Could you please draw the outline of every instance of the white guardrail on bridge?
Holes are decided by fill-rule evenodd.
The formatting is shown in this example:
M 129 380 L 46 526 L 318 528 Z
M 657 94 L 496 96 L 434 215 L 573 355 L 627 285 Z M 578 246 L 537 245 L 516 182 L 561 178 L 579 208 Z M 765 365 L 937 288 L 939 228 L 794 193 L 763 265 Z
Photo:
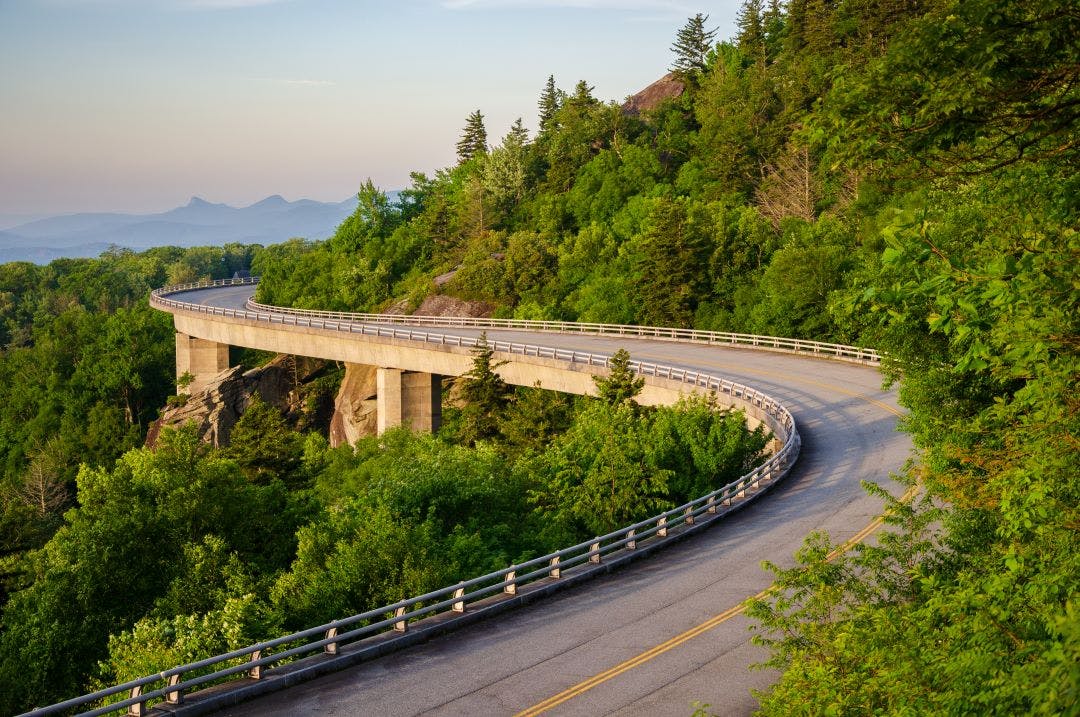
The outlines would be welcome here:
M 32 715 L 72 713 L 87 705 L 93 708 L 77 714 L 92 716 L 127 709 L 129 714 L 142 715 L 151 701 L 179 706 L 191 690 L 232 679 L 262 680 L 264 668 L 318 653 L 331 660 L 340 655 L 344 647 L 387 632 L 406 633 L 415 622 L 439 614 L 462 614 L 483 600 L 486 606 L 499 599 L 513 600 L 527 586 L 565 582 L 570 577 L 586 577 L 606 560 L 622 560 L 645 554 L 750 502 L 788 474 L 798 457 L 802 443 L 792 415 L 780 402 L 756 389 L 702 372 L 634 361 L 630 365 L 640 374 L 683 382 L 694 388 L 725 394 L 735 401 L 760 409 L 767 425 L 784 440 L 780 449 L 761 465 L 731 483 L 676 508 L 562 550 L 459 583 L 284 636 L 137 679 L 26 713 Z M 872 364 L 880 359 L 873 350 L 817 342 L 692 330 L 565 322 L 405 316 L 297 310 L 250 303 L 245 310 L 208 306 L 170 298 L 179 293 L 220 286 L 256 284 L 257 277 L 168 287 L 152 291 L 151 304 L 160 309 L 185 311 L 274 324 L 291 325 L 465 347 L 476 346 L 478 338 L 374 325 L 370 322 L 428 326 L 461 326 L 631 336 L 785 351 Z M 495 351 L 606 367 L 609 356 L 535 345 L 488 340 Z M 126 692 L 127 698 L 108 704 L 104 702 Z

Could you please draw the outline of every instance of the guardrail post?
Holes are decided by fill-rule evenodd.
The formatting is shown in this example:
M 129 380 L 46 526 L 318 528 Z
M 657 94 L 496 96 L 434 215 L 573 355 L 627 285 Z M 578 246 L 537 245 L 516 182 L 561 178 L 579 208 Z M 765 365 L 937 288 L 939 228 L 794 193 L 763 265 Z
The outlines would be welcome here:
M 259 680 L 262 676 L 262 664 L 257 664 L 248 669 L 248 675 L 250 679 Z M 250 660 L 251 662 L 255 662 L 261 659 L 261 650 L 256 650 L 252 652 Z
M 395 631 L 403 633 L 407 631 L 407 620 L 401 620 L 394 622 L 393 627 Z M 395 617 L 400 617 L 408 611 L 406 606 L 396 608 L 395 613 Z
M 667 516 L 661 516 L 658 521 L 658 526 L 657 535 L 660 537 L 665 537 L 668 535 L 667 522 Z
M 717 510 L 715 496 L 710 496 L 707 501 L 707 508 L 706 512 L 710 514 L 716 514 Z
M 145 714 L 145 702 L 142 701 L 129 705 L 127 715 L 130 717 L 143 717 Z M 135 698 L 140 697 L 142 692 L 142 685 L 137 685 L 130 690 L 130 697 Z
M 589 563 L 597 564 L 601 562 L 600 547 L 600 542 L 595 542 L 590 544 L 589 549 L 590 554 L 589 559 Z
M 557 579 L 561 578 L 560 557 L 556 555 L 549 560 L 549 569 L 548 574 L 550 578 Z
M 178 705 L 183 703 L 183 691 L 178 689 L 171 691 L 167 691 L 165 694 L 165 702 L 168 704 Z M 167 683 L 168 687 L 175 687 L 181 680 L 182 673 L 176 673 L 169 676 Z
M 334 641 L 326 644 L 324 647 L 324 653 L 331 655 L 334 655 L 338 654 L 338 642 Z M 338 632 L 338 627 L 332 627 L 327 629 L 325 634 L 325 638 L 329 639 L 337 636 Z
M 508 584 L 504 585 L 503 592 L 506 594 L 514 595 L 517 593 L 516 576 L 516 570 L 510 570 L 505 575 L 505 580 Z
M 684 509 L 684 520 L 685 524 L 690 525 L 694 524 L 693 509 L 689 506 Z
M 464 601 L 458 601 L 453 603 L 451 608 L 452 612 L 460 613 L 464 613 L 465 609 L 465 605 Z M 458 587 L 453 594 L 453 598 L 457 599 L 463 597 L 464 593 L 464 587 Z
M 636 550 L 636 540 L 635 538 L 636 532 L 633 528 L 627 531 L 627 541 L 624 547 L 629 550 Z

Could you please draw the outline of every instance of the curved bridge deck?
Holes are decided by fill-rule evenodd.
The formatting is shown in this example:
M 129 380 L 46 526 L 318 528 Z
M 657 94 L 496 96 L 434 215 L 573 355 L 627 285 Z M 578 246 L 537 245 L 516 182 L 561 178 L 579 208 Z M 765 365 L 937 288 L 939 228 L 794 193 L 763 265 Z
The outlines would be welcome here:
M 718 375 L 758 389 L 780 400 L 793 413 L 802 437 L 802 454 L 793 472 L 767 496 L 700 535 L 666 549 L 661 555 L 518 610 L 362 665 L 269 695 L 223 712 L 231 715 L 296 714 L 387 715 L 441 714 L 502 715 L 519 713 L 652 715 L 663 712 L 689 713 L 693 702 L 708 703 L 718 714 L 746 714 L 755 704 L 748 689 L 766 686 L 774 676 L 746 669 L 765 655 L 749 643 L 748 620 L 730 610 L 769 585 L 769 575 L 759 567 L 763 559 L 786 565 L 809 531 L 826 529 L 837 542 L 853 537 L 881 511 L 881 503 L 863 492 L 860 481 L 876 481 L 895 490 L 888 474 L 901 468 L 911 450 L 910 440 L 895 430 L 899 414 L 894 393 L 881 391 L 877 369 L 805 356 L 632 337 L 595 336 L 487 328 L 488 338 L 600 354 L 626 348 L 634 359 Z M 184 293 L 183 301 L 241 311 L 254 287 L 232 286 Z M 208 317 L 189 320 L 176 311 L 178 329 L 213 341 L 234 342 L 243 335 Z M 429 331 L 469 337 L 482 330 L 455 326 Z

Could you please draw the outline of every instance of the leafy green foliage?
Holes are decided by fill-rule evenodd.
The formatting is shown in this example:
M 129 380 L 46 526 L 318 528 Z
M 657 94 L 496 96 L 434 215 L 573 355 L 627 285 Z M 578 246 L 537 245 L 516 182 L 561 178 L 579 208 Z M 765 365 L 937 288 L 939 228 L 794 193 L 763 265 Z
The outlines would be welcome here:
M 615 402 L 591 401 L 575 417 L 572 425 L 543 452 L 525 457 L 519 466 L 540 480 L 530 497 L 544 517 L 543 533 L 561 537 L 562 542 L 603 534 L 644 518 L 717 487 L 758 462 L 766 441 L 762 432 L 747 432 L 742 415 L 720 413 L 709 399 L 689 399 L 681 406 L 640 413 L 628 398 Z M 685 491 L 701 489 L 692 496 Z
M 297 479 L 296 473 L 301 463 L 302 451 L 301 436 L 290 431 L 280 410 L 274 406 L 266 403 L 256 393 L 229 435 L 229 444 L 225 452 L 228 457 L 234 460 L 248 479 L 257 483 L 267 483 L 275 479 L 291 482 Z
M 78 692 L 86 677 L 86 669 L 105 657 L 106 637 L 129 627 L 135 620 L 150 612 L 162 591 L 168 592 L 184 564 L 173 557 L 215 534 L 248 565 L 261 566 L 280 562 L 292 553 L 293 512 L 285 509 L 289 499 L 281 483 L 264 487 L 247 484 L 232 463 L 207 454 L 192 430 L 163 434 L 157 453 L 142 448 L 125 454 L 113 470 L 84 466 L 78 477 L 79 506 L 65 514 L 65 523 L 40 552 L 31 555 L 34 581 L 13 595 L 3 611 L 3 633 L 0 637 L 0 675 L 5 686 L 3 710 L 9 713 L 31 701 L 54 701 Z
M 481 351 L 439 438 L 397 432 L 332 451 L 319 435 L 296 436 L 265 406 L 248 411 L 226 452 L 209 451 L 181 433 L 156 454 L 136 449 L 156 408 L 174 391 L 168 321 L 141 300 L 153 285 L 224 276 L 249 265 L 260 275 L 259 300 L 309 308 L 378 311 L 393 302 L 414 306 L 434 291 L 486 302 L 498 315 L 622 323 L 643 322 L 862 343 L 885 351 L 887 379 L 898 381 L 927 499 L 909 507 L 888 497 L 890 531 L 852 556 L 838 557 L 825 536 L 812 536 L 793 570 L 776 570 L 778 591 L 752 608 L 782 679 L 760 698 L 763 713 L 1075 713 L 1080 672 L 1077 415 L 1078 336 L 1077 14 L 1066 1 L 748 2 L 739 13 L 739 36 L 717 45 L 698 14 L 675 36 L 676 66 L 684 92 L 633 115 L 597 99 L 584 79 L 567 94 L 549 77 L 540 99 L 540 125 L 532 141 L 519 121 L 490 151 L 479 111 L 469 117 L 458 164 L 428 176 L 416 173 L 395 204 L 368 180 L 358 190 L 358 208 L 327 242 L 292 241 L 272 247 L 110 252 L 98 260 L 6 265 L 0 273 L 0 534 L 5 605 L 0 643 L 1 710 L 12 711 L 96 685 L 399 598 L 601 533 L 724 483 L 758 461 L 769 436 L 743 430 L 740 417 L 699 398 L 673 410 L 636 408 L 631 373 L 599 383 L 602 400 L 569 401 L 539 388 L 511 392 L 498 378 L 492 354 Z

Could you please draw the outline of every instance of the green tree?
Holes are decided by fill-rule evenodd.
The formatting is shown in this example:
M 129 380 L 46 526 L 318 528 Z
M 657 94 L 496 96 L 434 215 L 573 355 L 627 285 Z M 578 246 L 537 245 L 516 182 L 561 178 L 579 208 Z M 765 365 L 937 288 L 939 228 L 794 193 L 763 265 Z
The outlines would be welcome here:
M 512 398 L 500 424 L 500 434 L 514 452 L 541 451 L 558 435 L 565 431 L 571 418 L 571 407 L 565 396 L 559 392 L 544 390 L 538 381 L 532 388 L 519 388 Z
M 703 273 L 699 270 L 708 258 L 708 247 L 699 224 L 707 218 L 688 216 L 685 203 L 664 198 L 658 201 L 651 214 L 648 227 L 638 244 L 640 253 L 635 267 L 634 290 L 641 310 L 640 319 L 643 324 L 661 326 L 690 326 L 702 287 Z
M 267 483 L 274 479 L 281 479 L 288 482 L 297 479 L 296 472 L 301 462 L 303 437 L 289 429 L 281 412 L 277 407 L 263 401 L 259 394 L 255 393 L 247 407 L 229 434 L 229 443 L 224 454 L 234 460 L 248 480 L 257 483 Z
M 499 421 L 507 401 L 509 387 L 495 370 L 503 363 L 494 360 L 494 349 L 487 341 L 486 333 L 482 333 L 472 351 L 473 361 L 472 367 L 459 378 L 456 384 L 457 394 L 466 404 L 462 410 L 462 428 L 460 437 L 469 445 L 498 435 Z
M 183 566 L 177 559 L 187 544 L 201 542 L 206 535 L 216 534 L 247 564 L 258 570 L 283 568 L 292 552 L 297 515 L 288 509 L 286 496 L 281 488 L 252 486 L 239 475 L 235 464 L 211 453 L 191 429 L 162 433 L 157 453 L 143 448 L 126 453 L 112 469 L 82 467 L 78 480 L 78 506 L 64 514 L 65 523 L 39 552 L 32 555 L 32 582 L 12 595 L 4 609 L 0 649 L 1 711 L 10 714 L 39 704 L 57 701 L 82 691 L 95 664 L 107 656 L 109 635 L 121 632 L 149 613 Z
M 636 406 L 634 399 L 643 389 L 645 382 L 644 378 L 638 375 L 630 365 L 630 353 L 625 349 L 619 349 L 608 360 L 609 373 L 606 377 L 594 376 L 593 380 L 596 386 L 598 397 L 604 402 L 613 406 L 628 404 Z
M 751 57 L 763 69 L 767 61 L 767 53 L 766 36 L 763 6 L 762 0 L 745 0 L 737 14 L 736 23 L 739 31 L 738 36 L 738 43 L 741 50 Z
M 597 401 L 589 403 L 576 417 L 573 425 L 543 453 L 525 464 L 526 469 L 535 473 L 540 479 L 540 486 L 529 495 L 542 516 L 552 524 L 547 530 L 561 533 L 563 540 L 580 540 L 591 535 L 599 535 L 648 516 L 671 505 L 666 496 L 670 472 L 650 463 L 646 454 L 648 424 L 637 416 L 629 401 L 615 405 Z
M 553 75 L 550 75 L 541 94 L 538 104 L 539 110 L 539 124 L 540 132 L 546 132 L 554 130 L 556 126 L 554 123 L 556 114 L 563 100 L 563 93 L 556 87 Z
M 461 138 L 456 145 L 459 163 L 463 163 L 477 156 L 488 153 L 487 134 L 483 116 L 478 109 L 469 115 Z
M 943 2 L 902 28 L 896 42 L 863 74 L 838 84 L 830 98 L 828 110 L 822 113 L 818 136 L 837 156 L 860 161 L 887 158 L 893 162 L 914 160 L 916 170 L 963 175 L 976 171 L 993 171 L 1014 162 L 1059 157 L 1075 161 L 1080 79 L 1076 58 L 1080 53 L 1079 22 L 1069 0 L 1052 0 L 1034 5 L 1020 0 L 959 2 Z
M 526 186 L 526 149 L 528 141 L 528 134 L 519 117 L 504 138 L 501 145 L 490 152 L 483 168 L 483 187 L 498 210 L 506 213 L 512 210 L 524 197 Z
M 677 33 L 675 41 L 671 47 L 676 57 L 670 70 L 684 76 L 690 77 L 706 70 L 709 52 L 713 49 L 712 42 L 718 30 L 706 30 L 707 15 L 698 13 L 690 19 Z

